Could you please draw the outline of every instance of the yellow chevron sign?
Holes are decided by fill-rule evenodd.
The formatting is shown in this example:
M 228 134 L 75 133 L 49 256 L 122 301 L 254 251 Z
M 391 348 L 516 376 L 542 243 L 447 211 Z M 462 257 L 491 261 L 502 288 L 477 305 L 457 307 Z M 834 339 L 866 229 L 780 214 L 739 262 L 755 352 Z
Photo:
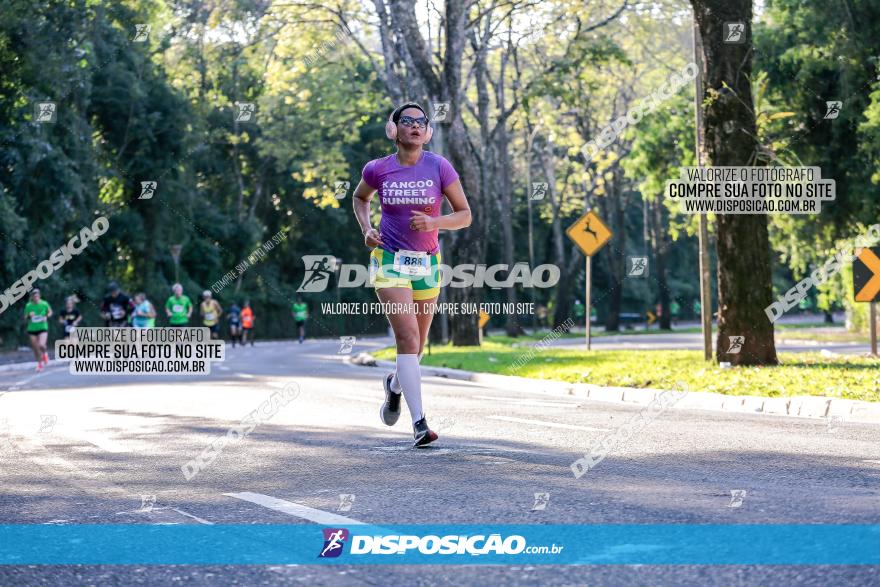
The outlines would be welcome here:
M 862 302 L 867 302 L 880 301 L 880 265 L 880 247 L 875 248 L 865 248 L 861 250 L 857 257 L 853 262 L 853 276 L 855 297 L 855 301 Z

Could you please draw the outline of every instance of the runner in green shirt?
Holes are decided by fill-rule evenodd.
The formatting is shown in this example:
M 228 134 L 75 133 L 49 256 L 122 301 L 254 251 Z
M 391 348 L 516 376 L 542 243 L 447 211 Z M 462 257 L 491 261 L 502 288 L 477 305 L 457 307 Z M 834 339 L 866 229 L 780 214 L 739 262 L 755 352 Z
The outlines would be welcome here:
M 292 305 L 292 312 L 298 331 L 299 342 L 300 344 L 304 341 L 305 331 L 305 323 L 308 317 L 308 305 L 304 302 L 302 300 L 300 296 L 296 296 L 295 300 Z
M 48 326 L 48 320 L 53 314 L 51 307 L 46 301 L 41 299 L 40 289 L 34 288 L 31 292 L 30 301 L 25 305 L 24 316 L 26 323 L 26 330 L 29 336 L 31 346 L 37 361 L 36 371 L 43 371 L 44 365 L 48 364 L 49 358 L 47 352 Z
M 181 284 L 177 283 L 172 286 L 173 295 L 167 299 L 165 306 L 166 314 L 169 320 L 171 326 L 183 327 L 187 326 L 193 310 L 193 306 L 191 301 L 187 296 L 183 295 L 183 289 Z

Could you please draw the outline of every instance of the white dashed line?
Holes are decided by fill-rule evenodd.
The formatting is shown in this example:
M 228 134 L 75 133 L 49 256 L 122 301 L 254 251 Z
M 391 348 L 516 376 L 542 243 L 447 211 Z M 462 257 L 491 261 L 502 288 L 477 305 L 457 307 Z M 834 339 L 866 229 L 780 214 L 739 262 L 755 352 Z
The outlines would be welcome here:
M 365 523 L 350 518 L 310 507 L 265 495 L 251 492 L 242 492 L 238 493 L 224 493 L 223 495 L 246 501 L 292 516 L 308 520 L 317 524 L 334 525 L 361 525 Z
M 202 524 L 209 525 L 213 525 L 213 522 L 208 521 L 179 509 L 179 508 L 172 507 L 170 509 L 180 514 L 190 518 Z
M 95 432 L 77 430 L 71 433 L 70 437 L 83 440 L 110 453 L 127 453 L 131 451 L 120 444 L 110 439 Z
M 488 419 L 541 426 L 593 432 L 606 432 L 611 431 L 608 429 L 591 427 L 558 423 L 554 422 L 550 422 L 528 419 L 503 416 L 487 416 Z
M 350 395 L 339 394 L 335 397 L 346 399 L 365 402 L 370 403 L 377 403 L 382 399 L 373 397 Z
M 546 400 L 535 398 L 521 398 L 498 396 L 491 396 L 475 395 L 473 396 L 468 396 L 472 399 L 478 399 L 494 401 L 503 401 L 510 402 L 521 405 L 553 407 L 573 407 L 579 405 L 577 402 L 560 401 Z

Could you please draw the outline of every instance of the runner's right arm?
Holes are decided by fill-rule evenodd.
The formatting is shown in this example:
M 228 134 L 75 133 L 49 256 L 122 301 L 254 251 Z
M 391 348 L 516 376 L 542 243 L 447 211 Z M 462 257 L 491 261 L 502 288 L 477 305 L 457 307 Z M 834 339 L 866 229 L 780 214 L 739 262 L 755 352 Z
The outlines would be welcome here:
M 360 226 L 364 239 L 365 245 L 371 248 L 374 248 L 381 245 L 381 233 L 371 226 L 370 215 L 370 202 L 377 189 L 369 186 L 362 178 L 353 194 L 353 205 L 355 216 Z

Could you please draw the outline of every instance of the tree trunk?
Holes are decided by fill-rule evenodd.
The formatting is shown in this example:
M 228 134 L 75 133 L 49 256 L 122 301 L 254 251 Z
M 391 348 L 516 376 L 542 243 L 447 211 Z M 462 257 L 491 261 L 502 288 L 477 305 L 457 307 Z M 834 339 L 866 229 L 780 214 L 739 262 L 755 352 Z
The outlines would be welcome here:
M 454 262 L 480 264 L 485 258 L 485 240 L 480 237 L 481 232 L 479 228 L 485 217 L 482 211 L 482 204 L 477 162 L 468 144 L 466 133 L 461 118 L 457 117 L 453 122 L 448 133 L 445 133 L 447 147 L 452 165 L 459 171 L 461 182 L 471 206 L 472 220 L 472 230 L 467 229 L 456 234 L 451 247 L 455 252 L 456 258 Z M 451 317 L 451 339 L 454 346 L 479 345 L 478 315 L 463 314 Z M 454 303 L 473 303 L 478 300 L 478 291 L 472 288 L 449 288 L 450 301 Z
M 752 0 L 691 0 L 703 51 L 704 85 L 700 101 L 704 106 L 704 124 L 701 137 L 702 161 L 705 166 L 748 166 L 756 147 L 756 127 L 750 83 L 752 72 Z M 764 313 L 764 308 L 772 302 L 771 265 L 766 215 L 730 215 L 718 214 L 716 226 L 718 305 L 718 336 L 716 342 L 716 361 L 730 361 L 734 365 L 777 365 L 773 326 Z M 740 44 L 724 43 L 724 22 L 745 22 L 746 41 Z M 732 344 L 732 337 L 744 337 L 741 348 Z
M 652 248 L 655 253 L 654 264 L 655 276 L 659 290 L 659 301 L 661 309 L 660 322 L 660 329 L 671 330 L 671 319 L 670 296 L 667 277 L 668 237 L 666 230 L 666 221 L 663 214 L 664 207 L 660 201 L 656 199 L 652 201 L 645 201 L 644 205 L 650 208 L 648 216 L 651 229 Z
M 605 322 L 605 330 L 615 332 L 620 330 L 620 314 L 622 306 L 622 287 L 626 270 L 625 245 L 625 213 L 622 203 L 622 172 L 616 164 L 612 171 L 612 178 L 606 185 L 606 194 L 604 198 L 599 199 L 602 219 L 607 222 L 613 234 L 612 238 L 600 253 L 604 261 L 610 284 L 610 291 L 608 295 L 608 312 Z
M 584 256 L 576 246 L 571 246 L 568 252 L 567 265 L 561 266 L 560 279 L 556 287 L 556 291 L 552 328 L 561 327 L 566 321 L 574 319 L 573 310 L 573 300 L 581 295 L 576 290 L 579 275 L 585 268 Z
M 502 261 L 511 271 L 515 263 L 515 246 L 513 232 L 512 182 L 510 172 L 512 165 L 509 148 L 510 138 L 506 121 L 501 121 L 496 128 L 494 140 L 495 145 L 496 163 L 494 170 L 499 188 L 499 197 L 501 210 L 500 219 L 502 231 Z M 508 51 L 504 53 L 502 57 L 497 85 L 495 86 L 496 108 L 502 113 L 505 108 L 505 100 L 506 66 L 510 50 L 509 44 Z M 506 314 L 505 331 L 508 336 L 517 337 L 522 331 L 517 312 L 510 312 Z M 514 285 L 505 290 L 506 302 L 514 308 L 517 301 L 517 291 Z
M 552 210 L 551 231 L 553 258 L 553 263 L 561 269 L 567 266 L 566 257 L 566 243 L 570 242 L 564 231 L 561 218 L 562 204 L 562 195 L 556 191 L 556 160 L 552 145 L 542 139 L 543 145 L 537 149 L 538 160 L 544 173 L 544 180 L 548 185 L 547 194 Z M 553 300 L 553 314 L 551 318 L 551 324 L 555 327 L 563 323 L 570 317 L 572 301 L 570 297 L 577 279 L 572 271 L 561 271 L 560 279 L 555 289 Z M 526 190 L 531 190 L 533 186 L 529 185 Z

